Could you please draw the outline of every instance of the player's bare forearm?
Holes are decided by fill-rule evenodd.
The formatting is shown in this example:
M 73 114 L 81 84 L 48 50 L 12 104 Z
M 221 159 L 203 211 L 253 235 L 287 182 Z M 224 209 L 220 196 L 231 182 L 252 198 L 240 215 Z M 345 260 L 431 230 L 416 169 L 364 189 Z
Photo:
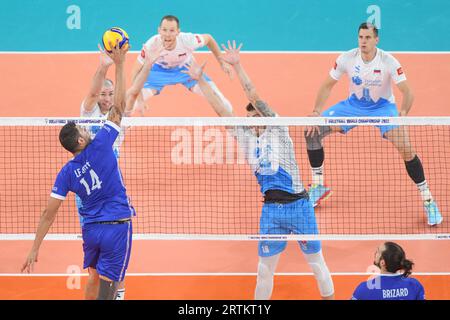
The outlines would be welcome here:
M 144 86 L 145 83 L 150 73 L 151 67 L 152 69 L 152 64 L 150 63 L 144 63 L 144 64 L 133 80 L 132 86 L 128 89 L 128 93 L 137 97 L 137 96 L 140 92 Z
M 316 98 L 314 106 L 313 113 L 317 113 L 319 116 L 327 100 L 331 93 L 332 88 L 329 84 L 325 83 L 320 87 L 320 88 Z
M 234 116 L 232 112 L 228 110 L 228 108 L 224 105 L 223 101 L 211 87 L 209 83 L 205 80 L 203 76 L 198 80 L 198 82 L 199 86 L 203 94 L 209 103 L 213 108 L 218 115 L 222 117 L 230 117 Z
M 113 122 L 119 126 L 121 122 L 123 113 L 124 113 L 126 105 L 125 77 L 124 72 L 124 64 L 124 62 L 116 63 L 116 86 L 114 98 L 114 103 L 108 115 L 108 120 Z
M 125 62 L 121 62 L 116 64 L 116 87 L 114 97 L 114 104 L 120 113 L 123 113 L 125 108 L 125 97 L 126 93 L 125 84 L 124 63 Z
M 276 114 L 269 106 L 265 101 L 260 100 L 256 100 L 254 104 L 252 104 L 258 112 L 262 115 L 266 117 L 275 117 L 276 115 Z
M 414 96 L 411 89 L 410 88 L 406 81 L 404 81 L 400 83 L 399 82 L 398 87 L 402 94 L 403 95 L 402 100 L 402 104 L 400 112 L 400 116 L 406 116 L 409 112 L 412 106 L 414 100 Z
M 44 238 L 54 221 L 57 213 L 62 202 L 63 201 L 52 197 L 50 197 L 48 201 L 47 208 L 43 212 L 40 218 L 39 224 L 37 229 L 35 238 L 33 246 L 33 250 L 38 250 Z
M 125 113 L 125 108 L 121 110 L 115 105 L 113 105 L 109 112 L 108 116 L 108 120 L 114 123 L 119 126 L 121 125 L 122 118 L 124 113 Z
M 45 236 L 48 232 L 55 219 L 56 215 L 56 211 L 50 211 L 47 209 L 45 209 L 40 219 L 36 233 L 35 239 L 33 245 L 32 250 L 37 251 L 38 251 L 43 240 Z
M 214 38 L 210 35 L 203 35 L 205 39 L 206 45 L 211 52 L 212 52 L 219 64 L 222 64 L 222 62 L 220 59 L 221 53 L 222 55 L 220 48 Z
M 98 98 L 99 95 L 103 86 L 109 66 L 101 65 L 97 68 L 97 69 L 90 86 L 89 91 L 84 101 L 84 108 L 87 112 L 91 111 L 97 102 Z
M 255 104 L 257 100 L 261 100 L 252 82 L 249 77 L 240 63 L 236 63 L 238 64 L 233 65 L 242 87 L 243 88 L 248 99 L 253 105 Z

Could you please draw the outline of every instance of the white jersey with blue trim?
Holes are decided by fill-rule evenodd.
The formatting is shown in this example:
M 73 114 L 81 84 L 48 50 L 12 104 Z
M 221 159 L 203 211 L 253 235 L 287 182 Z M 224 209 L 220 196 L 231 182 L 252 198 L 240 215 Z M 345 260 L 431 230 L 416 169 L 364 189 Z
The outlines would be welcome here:
M 256 136 L 252 129 L 248 127 L 236 127 L 232 132 L 236 138 L 240 148 L 252 169 L 256 177 L 261 188 L 261 192 L 264 194 L 269 190 L 280 190 L 294 194 L 302 192 L 305 189 L 301 181 L 297 162 L 295 156 L 294 146 L 287 127 L 275 126 L 268 126 L 260 136 Z
M 155 63 L 165 69 L 181 68 L 192 62 L 193 57 L 192 55 L 195 50 L 205 45 L 205 40 L 201 34 L 186 33 L 180 32 L 176 39 L 176 47 L 172 50 L 168 50 L 164 49 Z M 162 41 L 161 36 L 158 34 L 149 39 L 144 45 L 147 49 L 149 49 L 158 42 L 162 47 Z M 145 53 L 143 49 L 137 59 L 142 64 L 144 63 Z
M 391 80 L 396 84 L 406 80 L 406 77 L 398 60 L 388 53 L 378 48 L 375 56 L 373 60 L 367 63 L 363 61 L 359 47 L 341 54 L 336 61 L 334 66 L 330 71 L 330 76 L 337 81 L 345 72 L 348 76 L 350 81 L 349 92 L 349 100 L 363 107 L 370 107 L 386 103 L 395 103 L 395 99 L 393 94 Z
M 106 119 L 109 113 L 104 114 L 102 112 L 97 102 L 94 107 L 91 111 L 86 111 L 84 107 L 84 100 L 81 105 L 80 112 L 80 116 L 82 117 L 95 118 L 102 118 Z M 113 147 L 115 153 L 118 158 L 120 154 L 119 150 L 121 148 L 120 147 L 124 140 L 125 136 L 125 132 L 126 128 L 122 126 L 122 129 L 119 135 L 115 141 Z M 87 128 L 90 134 L 92 139 L 95 137 L 96 133 L 100 130 L 102 126 L 89 126 Z
M 51 197 L 62 200 L 66 198 L 68 192 L 71 191 L 80 197 L 83 205 L 79 210 L 79 214 L 83 217 L 84 224 L 102 221 L 112 221 L 131 217 L 135 212 L 130 203 L 119 167 L 118 162 L 113 150 L 112 146 L 118 135 L 121 130 L 119 126 L 110 121 L 106 121 L 90 144 L 63 167 L 58 174 L 52 190 Z
M 355 290 L 352 297 L 352 300 L 424 300 L 425 298 L 424 288 L 420 282 L 416 279 L 408 277 L 405 277 L 401 274 L 382 274 L 373 279 L 361 283 Z

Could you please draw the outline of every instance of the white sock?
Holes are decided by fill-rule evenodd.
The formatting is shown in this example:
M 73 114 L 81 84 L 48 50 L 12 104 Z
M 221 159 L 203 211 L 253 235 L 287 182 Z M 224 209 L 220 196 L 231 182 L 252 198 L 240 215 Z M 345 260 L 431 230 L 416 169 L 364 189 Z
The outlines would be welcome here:
M 255 300 L 268 300 L 271 298 L 273 287 L 273 283 L 274 273 L 279 260 L 280 254 L 269 257 L 259 257 L 258 270 L 257 279 L 257 283 L 255 291 Z
M 117 291 L 117 295 L 115 300 L 125 300 L 125 289 L 118 289 Z
M 312 170 L 312 184 L 315 185 L 324 185 L 323 170 L 323 165 L 320 167 L 315 168 L 311 168 Z
M 429 188 L 426 180 L 425 180 L 421 183 L 417 184 L 417 186 L 421 195 L 423 201 L 429 201 L 431 202 L 433 200 L 430 189 Z

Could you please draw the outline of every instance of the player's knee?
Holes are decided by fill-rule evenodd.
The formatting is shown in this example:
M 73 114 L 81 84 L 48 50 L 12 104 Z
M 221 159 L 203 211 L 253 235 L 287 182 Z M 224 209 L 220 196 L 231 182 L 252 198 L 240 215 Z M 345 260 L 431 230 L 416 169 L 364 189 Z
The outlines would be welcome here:
M 306 259 L 312 270 L 317 281 L 320 293 L 322 297 L 331 297 L 334 293 L 334 287 L 330 272 L 326 264 L 321 251 L 317 252 L 318 253 L 305 254 Z
M 100 278 L 99 291 L 97 298 L 97 300 L 114 300 L 116 297 L 117 292 L 119 284 L 119 282 L 113 281 L 109 281 L 102 278 Z

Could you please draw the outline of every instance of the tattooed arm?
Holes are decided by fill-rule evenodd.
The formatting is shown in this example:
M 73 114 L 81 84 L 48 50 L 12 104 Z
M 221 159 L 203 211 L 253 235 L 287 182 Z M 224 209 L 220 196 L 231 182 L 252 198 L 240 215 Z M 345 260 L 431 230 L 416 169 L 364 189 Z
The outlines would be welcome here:
M 269 107 L 267 103 L 262 100 L 259 96 L 253 84 L 240 62 L 239 52 L 242 44 L 237 48 L 234 40 L 232 45 L 228 40 L 228 48 L 222 44 L 223 49 L 225 50 L 225 54 L 220 58 L 229 64 L 232 65 L 246 94 L 247 97 L 250 102 L 255 108 L 262 115 L 266 117 L 273 117 L 277 114 Z

